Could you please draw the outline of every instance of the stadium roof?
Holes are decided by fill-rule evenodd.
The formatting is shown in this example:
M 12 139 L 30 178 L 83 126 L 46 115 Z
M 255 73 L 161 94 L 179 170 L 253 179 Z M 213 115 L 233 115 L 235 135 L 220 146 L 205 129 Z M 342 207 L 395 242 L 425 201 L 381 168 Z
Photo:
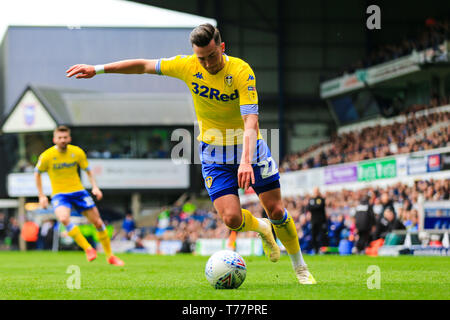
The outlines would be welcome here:
M 176 28 L 192 28 L 203 23 L 210 23 L 217 26 L 216 20 L 195 15 L 175 11 L 123 0 L 7 0 L 2 0 L 0 3 L 0 40 L 2 40 L 8 26 L 64 26 L 69 28 L 92 27 L 153 27 Z
M 192 126 L 196 120 L 192 98 L 189 93 L 108 93 L 33 85 L 29 85 L 19 100 L 6 117 L 2 127 L 4 133 L 52 131 L 57 125 L 64 124 L 75 127 L 122 126 L 172 126 L 177 125 Z

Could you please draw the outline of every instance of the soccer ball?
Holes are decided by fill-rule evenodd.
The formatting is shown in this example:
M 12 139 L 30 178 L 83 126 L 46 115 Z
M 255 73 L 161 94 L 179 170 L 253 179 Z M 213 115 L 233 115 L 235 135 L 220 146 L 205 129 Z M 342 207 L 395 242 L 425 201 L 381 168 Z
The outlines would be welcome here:
M 245 261 L 238 253 L 228 250 L 222 250 L 213 254 L 206 263 L 205 274 L 208 281 L 215 289 L 236 289 L 245 281 L 247 269 Z

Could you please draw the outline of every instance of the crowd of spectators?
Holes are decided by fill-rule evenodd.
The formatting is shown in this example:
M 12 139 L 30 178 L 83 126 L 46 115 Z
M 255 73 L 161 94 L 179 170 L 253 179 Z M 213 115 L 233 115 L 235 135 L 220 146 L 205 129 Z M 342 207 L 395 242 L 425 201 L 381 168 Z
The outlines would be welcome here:
M 384 188 L 378 187 L 368 187 L 356 191 L 348 190 L 322 192 L 321 196 L 325 199 L 325 205 L 327 221 L 327 233 L 321 244 L 322 248 L 338 247 L 341 240 L 347 240 L 353 243 L 357 241 L 359 236 L 356 224 L 356 215 L 357 209 L 363 199 L 366 199 L 374 215 L 373 223 L 370 227 L 370 241 L 385 238 L 390 231 L 397 229 L 403 229 L 413 231 L 418 231 L 418 204 L 419 194 L 423 195 L 425 201 L 450 200 L 450 179 L 444 180 L 434 180 L 418 180 L 411 186 L 400 183 Z M 213 207 L 206 209 L 197 209 L 190 213 L 184 212 L 181 207 L 175 206 L 167 210 L 169 215 L 165 216 L 168 220 L 163 229 L 157 227 L 141 228 L 134 231 L 132 239 L 138 243 L 142 240 L 179 240 L 191 245 L 190 252 L 195 250 L 192 245 L 198 238 L 216 238 L 225 239 L 229 237 L 230 231 L 218 216 Z M 312 234 L 311 213 L 309 204 L 311 199 L 317 196 L 311 193 L 301 196 L 285 197 L 283 201 L 285 206 L 292 216 L 295 222 L 302 250 L 307 253 L 314 253 Z M 265 213 L 258 201 L 244 206 L 257 217 L 265 217 Z M 243 238 L 258 237 L 256 232 L 237 232 L 237 238 Z
M 407 113 L 407 122 L 396 122 L 392 124 L 383 126 L 367 127 L 359 131 L 354 131 L 337 135 L 333 134 L 330 141 L 326 142 L 332 144 L 330 148 L 319 153 L 314 156 L 309 156 L 312 152 L 324 144 L 312 146 L 306 150 L 296 153 L 288 155 L 283 160 L 280 166 L 280 172 L 301 170 L 348 162 L 359 161 L 404 153 L 409 153 L 419 151 L 445 147 L 449 144 L 449 137 L 450 135 L 449 126 L 441 126 L 439 130 L 428 133 L 425 131 L 436 125 L 450 122 L 450 112 L 431 113 L 420 117 L 416 117 L 414 112 Z M 417 109 L 421 106 L 413 106 L 412 111 Z
M 418 32 L 413 36 L 405 36 L 396 43 L 386 44 L 380 45 L 372 49 L 368 55 L 362 59 L 342 68 L 342 69 L 337 72 L 325 75 L 321 77 L 323 81 L 338 77 L 340 77 L 345 74 L 351 74 L 359 69 L 363 69 L 411 54 L 414 51 L 419 52 L 429 48 L 439 51 L 439 46 L 446 40 L 450 39 L 449 21 L 447 19 L 440 21 L 430 18 L 425 20 L 423 27 L 419 27 Z
M 57 220 L 53 219 L 46 219 L 39 225 L 30 218 L 26 218 L 21 228 L 18 221 L 15 216 L 11 216 L 4 212 L 0 212 L 0 249 L 7 250 L 11 250 L 15 251 L 20 249 L 20 237 L 24 240 L 26 250 L 51 250 L 53 245 L 53 228 Z
M 19 250 L 19 239 L 21 232 L 18 222 L 16 218 L 12 216 L 10 217 L 7 212 L 0 212 L 0 249 Z
M 386 238 L 391 231 L 401 229 L 401 230 L 418 231 L 419 215 L 419 194 L 426 201 L 433 201 L 450 200 L 450 179 L 442 180 L 416 180 L 412 186 L 400 183 L 385 187 L 375 187 L 371 186 L 358 190 L 345 190 L 320 192 L 317 187 L 311 194 L 283 198 L 284 205 L 290 213 L 296 225 L 301 247 L 305 253 L 313 253 L 317 252 L 314 245 L 311 200 L 319 196 L 324 199 L 326 219 L 326 236 L 320 239 L 320 252 L 339 247 L 342 241 L 346 241 L 356 245 L 363 235 L 362 231 L 367 231 L 367 239 L 362 242 L 363 249 L 359 243 L 357 252 L 364 252 L 365 247 L 372 241 Z M 144 248 L 143 240 L 178 240 L 182 242 L 181 252 L 195 252 L 195 242 L 200 238 L 210 238 L 227 239 L 230 235 L 230 231 L 222 221 L 212 206 L 205 208 L 197 208 L 192 205 L 188 206 L 184 205 L 167 208 L 159 215 L 157 224 L 149 227 L 138 227 L 129 213 L 124 220 L 120 231 L 115 234 L 112 240 L 130 240 L 135 242 L 135 249 Z M 50 250 L 52 246 L 54 220 L 47 220 L 40 226 L 29 227 L 30 234 L 20 229 L 16 219 L 0 212 L 0 239 L 4 249 L 19 250 L 19 236 L 26 240 L 28 249 L 39 249 Z M 366 219 L 368 228 L 361 226 L 359 213 L 361 205 L 365 203 L 370 207 L 370 211 L 373 215 L 373 219 Z M 267 217 L 259 202 L 253 202 L 243 206 L 257 217 Z M 237 232 L 237 238 L 257 238 L 257 232 Z

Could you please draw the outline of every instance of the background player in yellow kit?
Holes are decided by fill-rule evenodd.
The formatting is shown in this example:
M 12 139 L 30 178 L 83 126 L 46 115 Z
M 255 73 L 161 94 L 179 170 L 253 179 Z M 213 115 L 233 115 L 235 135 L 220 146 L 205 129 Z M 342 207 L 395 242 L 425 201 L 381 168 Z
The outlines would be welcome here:
M 59 221 L 63 223 L 68 233 L 74 240 L 85 252 L 88 261 L 94 260 L 97 256 L 96 250 L 92 247 L 81 233 L 79 227 L 70 222 L 70 218 L 71 208 L 74 207 L 85 216 L 96 227 L 99 239 L 106 254 L 108 263 L 114 265 L 123 266 L 124 262 L 112 254 L 109 237 L 104 223 L 101 218 L 98 210 L 90 194 L 84 189 L 78 172 L 78 168 L 85 170 L 92 185 L 92 194 L 96 196 L 97 200 L 101 200 L 103 195 L 89 169 L 86 155 L 82 149 L 69 143 L 71 142 L 70 129 L 65 126 L 59 126 L 54 130 L 53 141 L 56 144 L 42 153 L 36 166 L 35 171 L 36 184 L 38 191 L 40 205 L 45 209 L 48 205 L 48 198 L 43 192 L 41 176 L 41 172 L 48 172 L 52 189 L 52 203 L 55 214 Z
M 200 130 L 199 141 L 199 149 L 203 175 L 209 195 L 217 211 L 224 222 L 233 231 L 257 231 L 261 237 L 265 253 L 274 263 L 280 259 L 280 250 L 272 234 L 272 224 L 276 234 L 287 250 L 299 282 L 303 284 L 315 284 L 315 280 L 308 270 L 302 255 L 294 222 L 282 202 L 277 165 L 271 156 L 270 151 L 259 131 L 258 118 L 258 101 L 255 76 L 251 68 L 245 61 L 225 54 L 225 45 L 222 41 L 218 29 L 209 24 L 204 24 L 197 27 L 191 32 L 190 39 L 194 55 L 181 55 L 166 59 L 141 59 L 125 60 L 97 66 L 81 64 L 70 67 L 67 71 L 67 77 L 89 78 L 102 73 L 142 74 L 146 73 L 170 76 L 183 80 L 191 90 Z M 250 211 L 241 208 L 238 193 L 238 187 L 246 189 L 250 186 L 254 189 L 270 219 L 255 218 Z

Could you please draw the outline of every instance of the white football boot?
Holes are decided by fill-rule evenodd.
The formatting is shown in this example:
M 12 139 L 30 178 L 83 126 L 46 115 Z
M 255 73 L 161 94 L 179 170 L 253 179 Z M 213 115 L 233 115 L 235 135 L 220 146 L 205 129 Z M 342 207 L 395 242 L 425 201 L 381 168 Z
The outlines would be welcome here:
M 266 218 L 258 218 L 260 231 L 259 235 L 261 238 L 264 252 L 267 257 L 273 262 L 277 262 L 280 258 L 280 249 L 276 242 L 272 232 L 271 222 Z

